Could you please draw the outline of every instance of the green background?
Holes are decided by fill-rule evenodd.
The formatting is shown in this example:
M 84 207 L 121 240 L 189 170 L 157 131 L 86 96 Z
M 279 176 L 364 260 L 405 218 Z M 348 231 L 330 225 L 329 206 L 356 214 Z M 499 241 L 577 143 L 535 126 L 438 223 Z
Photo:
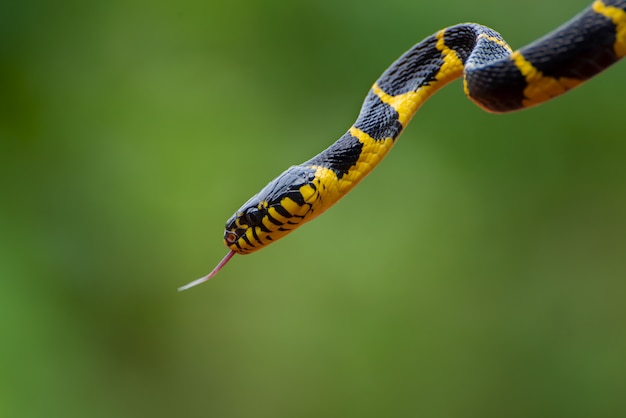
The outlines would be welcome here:
M 227 251 L 222 243 L 223 223 L 243 202 L 289 165 L 300 163 L 325 148 L 350 126 L 370 85 L 397 56 L 424 37 L 455 22 L 477 21 L 495 28 L 516 48 L 551 30 L 586 6 L 586 1 L 446 1 L 174 1 L 7 1 L 0 6 L 0 190 L 0 417 L 538 417 L 614 417 L 626 415 L 626 125 L 623 109 L 625 62 L 567 95 L 535 109 L 508 115 L 487 115 L 464 97 L 459 81 L 443 90 L 421 109 L 395 148 L 377 170 L 326 215 L 259 253 L 237 257 L 211 282 L 180 294 L 175 288 L 208 272 Z

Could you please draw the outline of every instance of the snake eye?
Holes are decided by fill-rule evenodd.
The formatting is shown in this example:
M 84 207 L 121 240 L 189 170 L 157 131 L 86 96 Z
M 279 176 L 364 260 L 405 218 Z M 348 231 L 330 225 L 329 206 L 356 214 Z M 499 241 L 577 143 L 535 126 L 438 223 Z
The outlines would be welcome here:
M 228 245 L 231 245 L 237 242 L 238 238 L 236 234 L 232 232 L 228 231 L 225 234 L 224 238 Z
M 244 214 L 244 218 L 247 223 L 249 226 L 253 226 L 261 224 L 264 215 L 262 211 L 256 208 L 249 208 Z

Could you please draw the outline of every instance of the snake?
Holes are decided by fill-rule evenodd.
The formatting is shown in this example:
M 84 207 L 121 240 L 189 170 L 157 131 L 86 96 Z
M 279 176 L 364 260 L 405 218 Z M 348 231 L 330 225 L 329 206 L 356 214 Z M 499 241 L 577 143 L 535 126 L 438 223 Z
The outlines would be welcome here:
M 487 112 L 502 113 L 525 109 L 543 103 L 568 91 L 603 71 L 626 55 L 626 0 L 595 0 L 590 6 L 556 29 L 514 52 L 497 31 L 479 24 L 465 23 L 444 28 L 413 46 L 386 69 L 369 90 L 356 120 L 346 133 L 324 150 L 304 163 L 289 167 L 246 202 L 227 220 L 223 240 L 230 251 L 209 274 L 179 288 L 184 290 L 211 279 L 236 254 L 250 254 L 278 240 L 321 214 L 336 203 L 373 170 L 389 151 L 421 105 L 439 89 L 455 79 L 462 78 L 464 91 L 467 97 Z

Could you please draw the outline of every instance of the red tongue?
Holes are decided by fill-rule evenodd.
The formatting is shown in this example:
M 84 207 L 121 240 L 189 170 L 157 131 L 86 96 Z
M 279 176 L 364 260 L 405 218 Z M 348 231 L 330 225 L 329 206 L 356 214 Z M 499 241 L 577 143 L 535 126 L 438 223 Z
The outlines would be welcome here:
M 216 275 L 221 269 L 232 257 L 236 253 L 231 249 L 226 255 L 209 274 L 205 276 L 191 282 L 183 286 L 178 288 L 178 291 L 183 291 L 207 281 Z

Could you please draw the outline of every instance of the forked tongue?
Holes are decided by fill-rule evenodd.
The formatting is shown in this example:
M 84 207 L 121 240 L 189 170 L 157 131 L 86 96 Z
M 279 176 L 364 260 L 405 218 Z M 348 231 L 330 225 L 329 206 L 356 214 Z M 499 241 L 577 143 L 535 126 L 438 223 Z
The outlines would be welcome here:
M 221 269 L 232 257 L 236 251 L 230 250 L 222 260 L 218 264 L 209 274 L 205 276 L 195 280 L 183 286 L 178 288 L 178 291 L 183 291 L 207 281 L 216 275 Z

